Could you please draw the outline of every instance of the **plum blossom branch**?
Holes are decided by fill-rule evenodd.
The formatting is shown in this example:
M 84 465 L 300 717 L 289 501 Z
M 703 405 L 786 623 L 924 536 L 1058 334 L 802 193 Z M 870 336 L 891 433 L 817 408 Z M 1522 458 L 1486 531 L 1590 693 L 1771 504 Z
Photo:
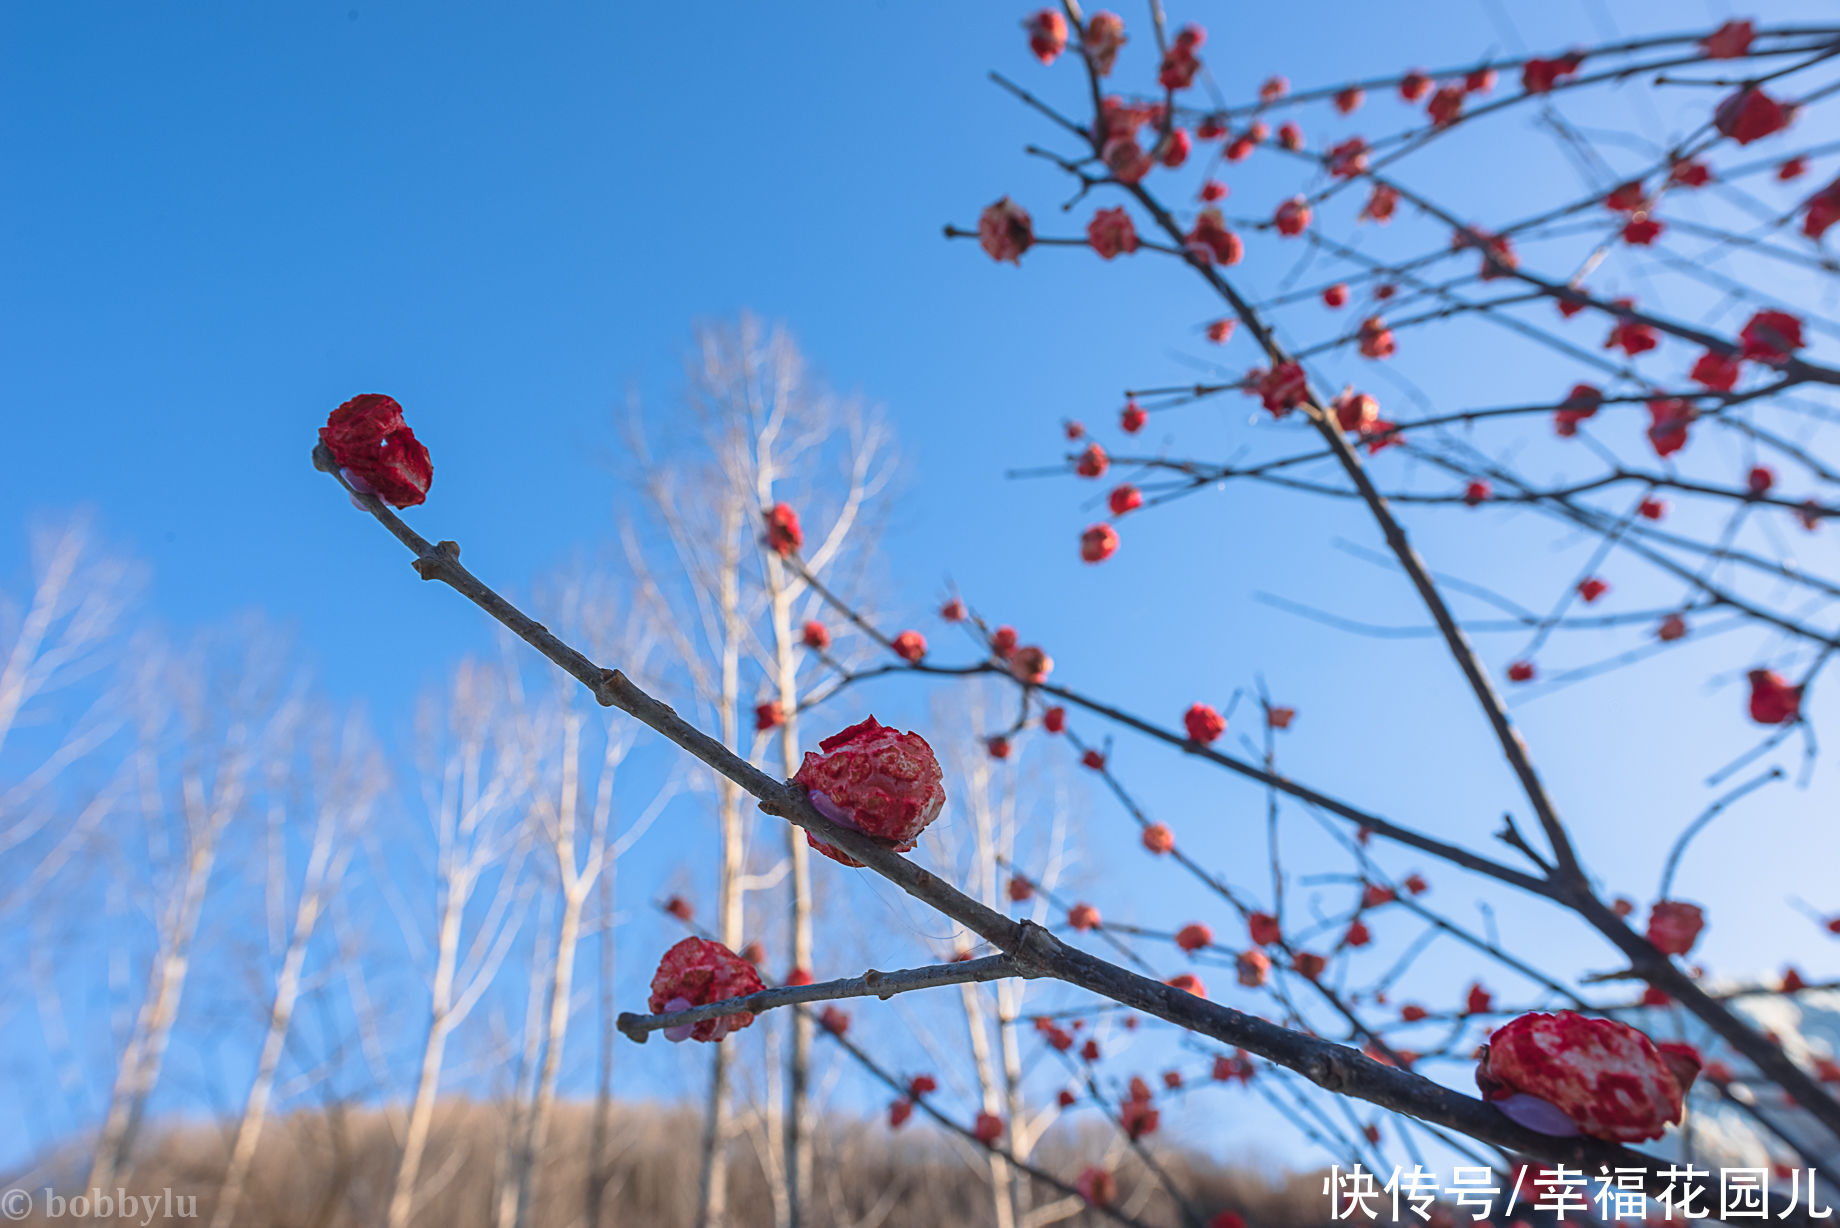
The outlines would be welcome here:
M 967 961 L 886 972 L 871 970 L 859 976 L 801 985 L 778 986 L 748 995 L 657 1014 L 621 1013 L 615 1025 L 621 1033 L 641 1044 L 652 1031 L 674 1029 L 730 1014 L 743 1013 L 759 1014 L 775 1008 L 860 997 L 875 997 L 884 1001 L 896 994 L 954 984 L 979 983 L 1012 977 L 1040 975 L 1024 971 L 1007 953 Z
M 1378 1062 L 1352 1049 L 1211 1002 L 1185 990 L 1128 971 L 1060 941 L 1039 926 L 1013 920 L 981 904 L 876 841 L 819 813 L 802 789 L 770 777 L 676 714 L 616 669 L 601 667 L 532 619 L 460 565 L 458 544 L 428 542 L 372 494 L 348 481 L 324 444 L 314 450 L 314 462 L 412 553 L 418 575 L 447 584 L 587 687 L 599 702 L 628 713 L 757 798 L 764 812 L 786 819 L 845 852 L 910 895 L 965 926 L 1005 952 L 1025 974 L 1048 975 L 1191 1031 L 1244 1049 L 1294 1071 L 1328 1091 L 1368 1101 L 1526 1155 L 1595 1170 L 1598 1164 L 1640 1170 L 1645 1186 L 1657 1194 L 1670 1186 L 1663 1163 L 1630 1148 L 1587 1138 L 1555 1138 L 1521 1126 L 1484 1101 L 1452 1091 L 1418 1075 Z
M 1683 1004 L 1778 1083 L 1832 1131 L 1840 1136 L 1840 1103 L 1753 1029 L 1710 998 L 1648 940 L 1633 931 L 1597 897 L 1572 847 L 1568 833 L 1500 697 L 1439 588 L 1343 432 L 1339 418 L 1312 389 L 1307 376 L 1262 317 L 1216 267 L 1214 255 L 1190 248 L 1185 262 L 1229 305 L 1234 317 L 1270 359 L 1274 370 L 1295 375 L 1283 407 L 1299 409 L 1315 428 L 1361 498 L 1398 563 L 1426 607 L 1483 712 L 1542 829 L 1554 863 L 1539 890 L 1585 919 L 1628 958 L 1634 970 Z M 1716 334 L 1633 308 L 1630 302 L 1610 303 L 1577 289 L 1521 270 L 1517 260 L 1502 258 L 1478 232 L 1429 201 L 1364 167 L 1358 172 L 1377 186 L 1448 224 L 1472 246 L 1483 247 L 1486 275 L 1515 277 L 1559 302 L 1604 311 L 1626 328 L 1641 328 L 1695 342 L 1715 356 L 1735 354 L 1740 346 Z M 1089 145 L 1092 155 L 1105 162 L 1106 114 L 1097 68 L 1089 59 L 1086 66 L 1094 106 L 1091 127 L 1082 127 L 1001 78 L 998 82 Z M 1120 187 L 1147 213 L 1170 243 L 1189 247 L 1194 242 L 1164 204 L 1143 185 L 1141 174 L 1116 176 Z M 1840 373 L 1785 352 L 1772 355 L 1771 363 L 1792 381 L 1840 383 Z M 1652 561 L 1706 588 L 1706 580 L 1650 552 Z M 1303 217 L 1288 233 L 1303 229 L 1309 219 L 1293 201 L 1293 218 Z M 1759 620 L 1782 626 L 1786 620 L 1758 610 Z M 1072 26 L 1083 36 L 1076 8 L 1067 6 Z M 1582 515 L 1570 499 L 1551 502 Z

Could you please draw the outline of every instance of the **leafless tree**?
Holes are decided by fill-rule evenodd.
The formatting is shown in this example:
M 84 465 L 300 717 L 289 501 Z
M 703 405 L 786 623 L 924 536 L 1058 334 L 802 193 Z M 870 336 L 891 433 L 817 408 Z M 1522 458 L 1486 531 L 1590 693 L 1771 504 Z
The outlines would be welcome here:
M 273 763 L 278 778 L 268 795 L 270 853 L 268 891 L 271 909 L 284 909 L 290 892 L 295 898 L 280 950 L 270 953 L 277 959 L 264 1033 L 254 1076 L 247 1091 L 212 1219 L 213 1228 L 227 1228 L 234 1223 L 269 1113 L 277 1076 L 301 993 L 308 955 L 332 897 L 341 890 L 352 854 L 360 847 L 359 833 L 368 826 L 387 781 L 382 758 L 368 725 L 354 712 L 332 729 L 316 730 L 304 765 L 278 755 Z M 307 852 L 297 887 L 289 870 L 289 845 L 296 826 L 306 826 Z M 305 775 L 298 790 L 287 788 L 290 771 Z M 304 823 L 290 811 L 297 805 L 312 816 Z
M 512 736 L 506 724 L 507 684 L 499 670 L 468 662 L 456 670 L 451 688 L 423 702 L 419 720 L 424 749 L 420 792 L 434 840 L 431 872 L 432 916 L 421 915 L 406 901 L 396 901 L 406 936 L 427 962 L 428 1020 L 387 1217 L 390 1228 L 404 1228 L 414 1215 L 420 1174 L 450 1038 L 488 990 L 517 933 L 526 905 L 522 876 L 531 836 L 523 820 L 534 778 L 528 748 Z
M 122 1044 L 109 1103 L 90 1167 L 89 1188 L 108 1189 L 127 1170 L 178 1016 L 206 898 L 228 827 L 248 817 L 251 795 L 263 782 L 268 762 L 291 735 L 300 717 L 299 701 L 265 663 L 271 648 L 260 629 L 248 629 L 232 638 L 206 636 L 182 651 L 144 640 L 134 649 L 135 672 L 125 699 L 136 728 L 132 758 L 132 800 L 117 837 L 121 862 L 145 868 L 135 904 L 151 934 L 151 951 L 140 1000 Z
M 877 415 L 857 399 L 834 396 L 811 372 L 789 333 L 745 316 L 733 324 L 699 329 L 687 368 L 691 436 L 667 441 L 662 456 L 636 425 L 628 434 L 641 468 L 649 517 L 628 533 L 629 555 L 699 705 L 730 750 L 753 759 L 770 748 L 785 773 L 795 771 L 799 762 L 798 713 L 822 655 L 807 647 L 803 624 L 819 614 L 820 600 L 761 543 L 761 510 L 796 497 L 815 537 L 808 557 L 815 572 L 860 570 L 876 529 L 875 506 L 891 478 L 891 442 Z M 718 776 L 716 801 L 721 843 L 716 935 L 734 950 L 747 939 L 746 896 L 750 888 L 790 880 L 786 924 L 792 967 L 810 967 L 812 900 L 807 846 L 801 834 L 788 832 L 783 866 L 748 869 L 750 841 L 743 795 L 730 780 Z M 811 1036 L 808 1022 L 792 1021 L 785 1086 L 783 1181 L 773 1190 L 784 1223 L 799 1224 L 810 1179 L 808 1086 Z M 712 1055 L 701 1219 L 710 1226 L 723 1222 L 725 1147 L 731 1128 L 729 1055 L 720 1048 Z M 673 566 L 668 574 L 648 546 L 645 526 L 657 530 Z
M 543 948 L 533 962 L 532 1024 L 527 1042 L 534 1074 L 526 1100 L 518 1104 L 508 1136 L 509 1162 L 496 1213 L 497 1228 L 522 1228 L 530 1222 L 532 1196 L 553 1113 L 564 1047 L 575 1008 L 574 980 L 579 948 L 592 897 L 619 857 L 647 830 L 676 790 L 670 780 L 616 833 L 615 782 L 631 748 L 634 730 L 599 713 L 583 713 L 578 695 L 546 678 L 539 681 L 536 698 L 522 701 L 511 715 L 526 758 L 536 774 L 528 806 L 533 842 L 547 854 L 540 889 L 558 899 L 553 926 L 538 927 Z M 615 618 L 626 599 L 606 578 L 574 575 L 557 584 L 558 624 L 580 628 L 584 638 L 607 645 L 643 670 L 651 656 L 653 635 L 645 620 Z M 599 896 L 603 947 L 611 942 L 611 893 Z

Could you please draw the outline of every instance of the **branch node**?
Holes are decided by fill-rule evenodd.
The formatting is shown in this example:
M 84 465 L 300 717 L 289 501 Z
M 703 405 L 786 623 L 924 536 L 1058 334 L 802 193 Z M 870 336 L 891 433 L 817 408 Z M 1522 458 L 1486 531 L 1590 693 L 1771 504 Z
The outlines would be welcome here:
M 1350 1072 L 1339 1054 L 1334 1052 L 1323 1052 L 1310 1057 L 1303 1073 L 1314 1083 L 1330 1092 L 1340 1092 L 1348 1081 Z
M 437 543 L 428 554 L 422 555 L 413 560 L 412 565 L 422 579 L 426 581 L 438 578 L 450 563 L 457 563 L 460 556 L 460 548 L 457 542 L 444 540 Z
M 1019 975 L 1029 978 L 1042 976 L 1052 961 L 1059 944 L 1050 931 L 1030 920 L 1024 919 L 1017 923 L 1017 940 L 1009 955 Z

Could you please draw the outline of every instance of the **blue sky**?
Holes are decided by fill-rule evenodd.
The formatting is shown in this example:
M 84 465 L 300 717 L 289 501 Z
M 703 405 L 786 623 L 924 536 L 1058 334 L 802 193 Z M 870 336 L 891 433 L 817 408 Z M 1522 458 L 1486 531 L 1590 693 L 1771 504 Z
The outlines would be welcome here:
M 1224 699 L 1259 675 L 1305 714 L 1289 748 L 1300 776 L 1377 809 L 1482 843 L 1513 795 L 1454 672 L 1433 647 L 1342 636 L 1259 605 L 1261 591 L 1398 623 L 1417 618 L 1405 587 L 1331 545 L 1375 540 L 1348 508 L 1253 490 L 1208 495 L 1131 524 L 1126 550 L 1104 568 L 1082 568 L 1072 550 L 1090 490 L 1005 479 L 1006 468 L 1054 460 L 1063 417 L 1107 422 L 1127 385 L 1188 377 L 1214 306 L 1174 269 L 1041 251 L 1014 270 L 939 235 L 1008 191 L 1051 231 L 1065 185 L 1019 150 L 1052 133 L 984 79 L 992 67 L 1076 103 L 1071 65 L 1045 71 L 1024 55 L 1013 5 L 468 6 L 369 3 L 124 9 L 84 3 L 0 9 L 1 382 L 11 463 L 0 491 L 0 561 L 15 575 L 28 517 L 94 505 L 109 536 L 153 565 L 153 607 L 179 627 L 257 607 L 293 629 L 300 659 L 335 697 L 365 700 L 386 730 L 406 728 L 412 696 L 492 635 L 471 607 L 414 579 L 401 552 L 309 466 L 314 429 L 333 405 L 360 391 L 390 392 L 435 456 L 434 492 L 408 519 L 428 536 L 458 539 L 478 574 L 515 589 L 562 560 L 607 544 L 616 505 L 613 416 L 633 392 L 666 416 L 692 321 L 748 309 L 789 323 L 831 381 L 887 405 L 908 462 L 884 561 L 916 624 L 948 582 L 1052 649 L 1067 681 L 1171 721 L 1194 698 Z M 1708 646 L 1524 709 L 1529 739 L 1597 867 L 1640 899 L 1672 831 L 1705 801 L 1696 777 L 1748 743 L 1730 673 L 1752 663 Z M 1567 1 L 1496 21 L 1478 4 L 1286 5 L 1194 13 L 1214 29 L 1212 69 L 1236 98 L 1274 70 L 1305 84 L 1610 37 L 1610 6 Z M 1821 887 L 1760 848 L 1796 849 L 1800 864 L 1833 865 L 1834 837 L 1811 796 L 1779 788 L 1748 826 L 1714 830 L 1696 855 L 1746 881 L 1693 880 L 1692 892 L 1721 899 L 1704 953 L 1716 967 L 1749 975 L 1793 959 L 1832 973 L 1832 950 L 1783 901 Z M 1445 515 L 1420 530 L 1432 565 L 1499 582 L 1503 557 L 1530 591 L 1564 584 L 1578 549 L 1530 522 L 1490 535 Z M 1225 864 L 1260 798 L 1148 747 L 1124 745 L 1118 759 Z M 1428 396 L 1511 400 L 1506 375 L 1563 387 L 1573 376 L 1528 357 L 1471 350 L 1447 371 L 1413 373 Z M 1428 186 L 1481 204 L 1563 171 L 1549 153 L 1527 160 L 1479 145 L 1470 164 Z M 1613 9 L 1621 33 L 1709 25 L 1731 14 L 1723 4 L 1628 3 Z M 1240 404 L 1167 429 L 1185 450 L 1225 452 L 1244 418 Z M 1256 161 L 1234 175 L 1235 203 L 1275 198 L 1281 170 Z M 1181 891 L 1135 860 L 1109 895 Z M 1244 276 L 1269 290 L 1286 267 L 1255 252 Z M 920 714 L 918 694 L 892 688 L 880 702 Z M 1094 824 L 1119 839 L 1118 817 L 1094 800 Z M 1771 19 L 1822 11 L 1812 3 L 1769 5 Z M 1501 923 L 1534 925 L 1537 913 L 1507 904 Z M 1673 111 L 1631 122 L 1678 128 Z M 1585 967 L 1610 957 L 1580 944 Z

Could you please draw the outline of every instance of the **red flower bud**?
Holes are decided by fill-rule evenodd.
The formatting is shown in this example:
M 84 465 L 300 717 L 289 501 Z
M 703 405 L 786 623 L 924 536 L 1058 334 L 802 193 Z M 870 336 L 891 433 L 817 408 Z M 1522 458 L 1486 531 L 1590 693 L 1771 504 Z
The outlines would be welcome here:
M 1276 917 L 1264 912 L 1253 912 L 1247 917 L 1248 928 L 1251 939 L 1258 947 L 1278 943 L 1281 939 L 1280 925 Z
M 1011 625 L 1000 625 L 990 635 L 989 644 L 991 652 L 995 657 L 1007 661 L 1016 653 L 1019 642 L 1019 635 Z
M 1000 1140 L 1004 1132 L 1004 1124 L 1001 1118 L 988 1112 L 980 1112 L 976 1117 L 972 1133 L 981 1142 L 988 1146 L 992 1146 Z
M 1583 61 L 1582 53 L 1574 52 L 1562 57 L 1549 59 L 1531 58 L 1523 64 L 1522 77 L 1523 88 L 1529 93 L 1549 93 L 1560 77 L 1574 75 Z
M 1116 1198 L 1117 1190 L 1116 1180 L 1108 1170 L 1095 1167 L 1087 1167 L 1081 1171 L 1075 1183 L 1075 1189 L 1088 1205 L 1095 1207 L 1106 1207 Z
M 1642 210 L 1647 201 L 1647 195 L 1642 181 L 1639 179 L 1623 183 L 1606 195 L 1604 202 L 1605 207 L 1615 212 L 1634 213 Z
M 1695 382 L 1715 391 L 1728 392 L 1732 390 L 1740 376 L 1741 366 L 1737 358 L 1727 353 L 1709 349 L 1698 358 L 1690 372 L 1690 378 Z
M 1753 22 L 1747 20 L 1728 20 L 1699 43 L 1707 59 L 1739 59 L 1748 53 L 1754 34 Z
M 1348 86 L 1338 91 L 1334 97 L 1334 106 L 1339 113 L 1345 115 L 1349 114 L 1360 107 L 1364 100 L 1364 91 L 1358 86 Z
M 896 636 L 892 642 L 893 651 L 899 656 L 910 663 L 917 663 L 926 655 L 927 643 L 923 635 L 913 630 L 904 630 Z
M 890 1104 L 888 1118 L 890 1129 L 898 1129 L 911 1117 L 914 1105 L 909 1098 L 900 1098 Z
M 1422 875 L 1415 873 L 1408 876 L 1403 880 L 1403 884 L 1409 893 L 1415 896 L 1423 894 L 1428 891 L 1428 884 Z
M 1104 755 L 1096 749 L 1087 749 L 1082 756 L 1082 764 L 1092 770 L 1104 770 L 1106 763 Z
M 1789 685 L 1777 672 L 1756 668 L 1747 674 L 1750 687 L 1749 712 L 1752 720 L 1762 724 L 1788 724 L 1799 718 L 1801 687 Z
M 939 611 L 940 617 L 945 621 L 954 623 L 964 621 L 967 616 L 966 608 L 962 600 L 954 598 L 945 603 Z
M 1427 112 L 1434 125 L 1438 127 L 1448 127 L 1460 119 L 1465 92 L 1464 88 L 1454 85 L 1446 85 L 1438 89 L 1433 95 L 1427 107 Z
M 766 526 L 766 540 L 770 549 L 781 556 L 791 555 L 802 548 L 803 535 L 798 516 L 790 506 L 784 503 L 777 503 L 764 514 Z
M 1182 927 L 1175 936 L 1176 945 L 1182 950 L 1191 953 L 1208 947 L 1212 942 L 1211 929 L 1202 923 L 1191 923 Z
M 1417 1022 L 1429 1016 L 1424 1007 L 1414 1004 L 1407 1004 L 1400 1009 L 1400 1019 L 1405 1022 Z
M 1063 1108 L 1068 1108 L 1073 1106 L 1078 1100 L 1070 1090 L 1063 1089 L 1058 1093 L 1057 1100 L 1058 1105 Z
M 1271 966 L 1271 961 L 1264 951 L 1255 947 L 1240 953 L 1236 958 L 1236 976 L 1239 984 L 1246 987 L 1257 988 L 1266 984 Z
M 1244 249 L 1243 242 L 1226 224 L 1219 210 L 1211 207 L 1201 210 L 1193 227 L 1184 240 L 1189 255 L 1204 264 L 1215 263 L 1225 266 L 1236 265 L 1243 257 Z M 1232 159 L 1232 146 L 1227 156 Z M 1235 145 L 1244 138 L 1236 138 Z
M 1355 136 L 1331 146 L 1327 153 L 1327 170 L 1331 177 L 1346 179 L 1360 175 L 1368 169 L 1370 148 L 1363 138 Z
M 1066 713 L 1064 707 L 1056 706 L 1049 708 L 1044 712 L 1042 722 L 1045 731 L 1052 734 L 1058 734 L 1064 731 L 1066 726 Z
M 1280 204 L 1274 215 L 1274 225 L 1281 235 L 1291 237 L 1301 234 L 1308 226 L 1311 220 L 1312 212 L 1306 200 L 1300 196 L 1295 196 Z
M 1147 1100 L 1132 1099 L 1126 1101 L 1121 1107 L 1119 1123 L 1130 1139 L 1136 1140 L 1155 1132 L 1159 1122 L 1160 1114 Z
M 664 911 L 683 922 L 689 922 L 693 916 L 693 906 L 681 896 L 673 895 L 665 902 Z
M 1010 658 L 1009 663 L 1012 674 L 1022 682 L 1035 685 L 1045 682 L 1053 668 L 1053 659 L 1040 647 L 1031 645 L 1017 649 Z
M 813 620 L 805 623 L 802 635 L 803 642 L 805 646 L 816 651 L 826 651 L 831 645 L 831 635 L 827 628 L 820 622 Z
M 720 944 L 688 936 L 666 951 L 651 983 L 649 1009 L 654 1015 L 725 1000 L 762 991 L 763 985 L 756 969 Z M 739 1012 L 697 1022 L 689 1027 L 688 1038 L 711 1043 L 750 1025 L 755 1017 L 751 1012 Z
M 1057 9 L 1043 8 L 1030 15 L 1022 24 L 1028 34 L 1030 51 L 1044 64 L 1050 64 L 1060 55 L 1068 40 L 1068 28 L 1065 19 Z
M 1033 898 L 1035 891 L 1034 883 L 1022 875 L 1013 875 L 1008 884 L 1007 893 L 1009 899 L 1014 902 L 1025 902 Z
M 1121 413 L 1120 424 L 1122 430 L 1128 434 L 1134 434 L 1144 426 L 1147 420 L 1147 413 L 1132 399 L 1127 404 Z
M 1174 838 L 1172 833 L 1164 824 L 1154 823 L 1143 828 L 1141 839 L 1144 847 L 1151 852 L 1159 855 L 1169 853 L 1174 847 Z
M 987 751 L 992 758 L 1000 760 L 1008 759 L 1011 752 L 1011 745 L 1005 737 L 999 735 L 990 737 L 987 741 Z
M 1482 1051 L 1475 1080 L 1485 1097 L 1523 1124 L 1547 1134 L 1580 1134 L 1611 1141 L 1634 1143 L 1661 1137 L 1667 1124 L 1680 1120 L 1686 1094 L 1700 1063 L 1686 1046 L 1670 1046 L 1666 1053 L 1640 1032 L 1620 1022 L 1567 1012 L 1521 1016 L 1496 1031 Z
M 1577 591 L 1581 599 L 1588 604 L 1594 602 L 1610 589 L 1608 583 L 1600 578 L 1596 577 L 1589 577 L 1579 583 L 1577 587 Z
M 1467 993 L 1465 1003 L 1465 1014 L 1480 1014 L 1489 1011 L 1492 1005 L 1492 995 L 1477 982 L 1472 984 Z
M 1322 293 L 1322 300 L 1326 306 L 1336 309 L 1344 307 L 1349 299 L 1349 290 L 1346 283 L 1337 283 L 1326 288 Z
M 1263 406 L 1277 416 L 1282 416 L 1306 398 L 1309 391 L 1307 377 L 1299 363 L 1283 362 L 1276 365 L 1260 379 L 1258 390 Z
M 1536 675 L 1535 666 L 1530 661 L 1521 660 L 1510 664 L 1507 671 L 1507 677 L 1511 682 L 1522 683 L 1533 680 Z
M 1786 128 L 1793 118 L 1791 110 L 1772 98 L 1760 87 L 1745 87 L 1727 98 L 1715 109 L 1714 126 L 1724 135 L 1743 145 L 1773 134 Z
M 1383 359 L 1391 356 L 1397 351 L 1393 333 L 1378 316 L 1365 319 L 1358 330 L 1358 347 L 1363 356 L 1373 359 Z
M 1664 224 L 1658 220 L 1651 217 L 1642 217 L 1629 220 L 1622 229 L 1621 236 L 1626 243 L 1639 246 L 1650 246 L 1664 229 Z
M 814 980 L 813 975 L 809 970 L 801 967 L 794 967 L 788 973 L 784 981 L 785 985 L 794 987 L 812 984 Z
M 1117 254 L 1134 254 L 1140 243 L 1130 215 L 1121 207 L 1099 209 L 1086 227 L 1088 243 L 1101 258 L 1111 261 Z
M 1185 129 L 1177 127 L 1172 129 L 1156 146 L 1152 153 L 1156 161 L 1169 168 L 1178 168 L 1185 163 L 1192 147 L 1189 135 Z
M 319 432 L 320 442 L 329 450 L 350 484 L 362 493 L 371 494 L 399 509 L 423 503 L 433 478 L 430 455 L 405 422 L 400 404 L 383 394 L 362 394 L 335 408 Z
M 1797 317 L 1783 311 L 1767 310 L 1755 313 L 1740 332 L 1743 358 L 1774 365 L 1786 362 L 1795 350 L 1804 346 L 1802 321 Z
M 1677 613 L 1666 616 L 1658 626 L 1656 632 L 1657 638 L 1664 642 L 1671 642 L 1685 637 L 1688 632 L 1688 627 L 1683 617 Z
M 1122 18 L 1105 10 L 1091 15 L 1086 21 L 1082 39 L 1082 46 L 1093 72 L 1099 76 L 1106 76 L 1112 71 L 1118 51 L 1126 40 Z
M 1646 935 L 1650 943 L 1666 955 L 1685 956 L 1695 944 L 1704 924 L 1701 907 L 1688 903 L 1663 900 L 1652 906 Z
M 1386 184 L 1376 184 L 1358 216 L 1359 220 L 1369 220 L 1382 224 L 1389 222 L 1395 214 L 1399 196 L 1398 190 Z
M 1293 956 L 1292 965 L 1294 970 L 1306 978 L 1313 980 L 1319 977 L 1326 967 L 1326 958 L 1310 951 L 1298 951 Z
M 755 726 L 757 731 L 765 732 L 783 724 L 784 716 L 778 701 L 774 701 L 755 705 Z
M 934 752 L 922 736 L 882 727 L 872 716 L 820 742 L 821 753 L 807 752 L 794 781 L 808 788 L 814 806 L 828 818 L 888 844 L 898 852 L 911 851 L 920 832 L 937 817 L 944 804 L 943 776 Z M 812 847 L 844 865 L 860 865 L 829 845 L 807 836 Z
M 820 1013 L 818 1022 L 825 1031 L 833 1035 L 842 1036 L 847 1032 L 850 1021 L 849 1014 L 834 1006 L 826 1006 Z
M 1371 932 L 1368 926 L 1361 920 L 1357 919 L 1351 922 L 1344 935 L 1342 941 L 1345 946 L 1357 948 L 1367 946 L 1371 941 Z
M 1227 722 L 1213 707 L 1199 702 L 1192 705 L 1184 715 L 1184 726 L 1189 740 L 1204 745 L 1209 744 L 1218 739 L 1226 730 Z
M 982 210 L 979 222 L 980 247 L 996 262 L 1008 261 L 1019 264 L 1019 257 L 1035 242 L 1029 213 L 1006 195 Z
M 1088 563 L 1099 563 L 1110 557 L 1117 549 L 1119 542 L 1118 534 L 1110 525 L 1096 524 L 1089 527 L 1082 533 L 1080 551 L 1082 559 Z
M 1083 902 L 1075 904 L 1068 912 L 1068 925 L 1077 931 L 1090 931 L 1099 928 L 1101 921 L 1100 912 L 1094 907 Z

